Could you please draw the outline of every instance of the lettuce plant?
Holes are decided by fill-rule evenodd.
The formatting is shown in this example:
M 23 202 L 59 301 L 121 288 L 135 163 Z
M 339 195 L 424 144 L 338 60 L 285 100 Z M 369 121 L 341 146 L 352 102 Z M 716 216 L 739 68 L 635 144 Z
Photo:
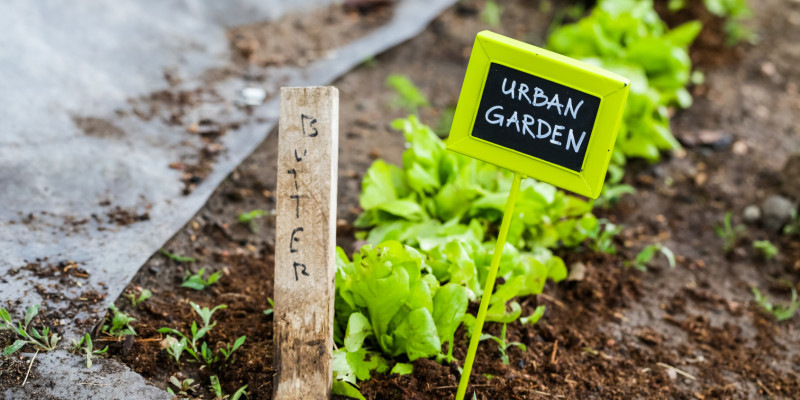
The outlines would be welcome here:
M 494 231 L 500 222 L 513 177 L 510 172 L 484 162 L 447 151 L 444 142 L 429 128 L 412 115 L 407 119 L 396 120 L 393 125 L 404 133 L 409 146 L 403 155 L 403 168 L 378 160 L 369 168 L 363 181 L 360 202 L 364 211 L 355 222 L 356 227 L 371 229 L 363 237 L 374 245 L 386 240 L 397 240 L 424 250 L 455 239 L 449 232 L 473 232 L 476 228 L 485 233 Z M 508 242 L 519 249 L 530 250 L 563 246 L 572 247 L 580 244 L 595 227 L 598 221 L 591 213 L 592 203 L 570 196 L 548 184 L 527 179 L 521 185 L 519 200 L 515 208 L 515 216 L 508 235 Z M 416 238 L 425 235 L 430 240 L 423 243 Z
M 752 15 L 752 11 L 749 6 L 747 0 L 703 0 L 706 9 L 712 14 L 725 19 L 725 31 L 728 36 L 727 45 L 734 45 L 740 42 L 745 41 L 755 44 L 758 40 L 758 35 L 748 28 L 743 25 L 743 21 Z M 670 0 L 668 4 L 671 11 L 676 11 L 686 7 L 686 0 Z
M 336 298 L 338 331 L 348 352 L 353 353 L 362 349 L 365 340 L 369 338 L 374 347 L 389 356 L 405 355 L 412 361 L 421 357 L 432 357 L 441 353 L 442 342 L 452 343 L 454 334 L 466 311 L 468 300 L 467 290 L 464 286 L 453 283 L 441 284 L 433 274 L 422 253 L 397 241 L 387 241 L 376 246 L 366 245 L 354 257 L 351 263 L 340 247 L 337 252 L 337 294 Z
M 465 315 L 468 303 L 467 289 L 461 285 L 453 283 L 441 284 L 433 274 L 422 253 L 397 241 L 387 241 L 376 246 L 364 245 L 351 262 L 342 249 L 337 249 L 336 297 L 335 302 L 335 340 L 342 345 L 334 356 L 335 380 L 356 384 L 356 379 L 363 380 L 369 378 L 371 371 L 385 372 L 389 367 L 382 355 L 392 357 L 403 355 L 412 361 L 419 358 L 440 357 L 452 360 L 452 351 L 455 332 Z M 344 394 L 352 389 L 340 384 L 335 385 L 336 392 Z M 442 353 L 442 343 L 450 343 L 447 356 Z
M 692 97 L 685 87 L 691 80 L 691 63 L 687 49 L 703 27 L 698 21 L 688 22 L 670 31 L 654 10 L 652 0 L 601 0 L 589 15 L 575 23 L 563 26 L 555 30 L 549 38 L 547 44 L 550 49 L 621 74 L 631 80 L 631 90 L 612 159 L 611 182 L 619 181 L 624 173 L 622 168 L 627 158 L 636 157 L 644 158 L 652 162 L 659 160 L 661 150 L 671 150 L 680 146 L 673 136 L 669 124 L 669 107 L 677 106 L 685 109 L 692 104 Z

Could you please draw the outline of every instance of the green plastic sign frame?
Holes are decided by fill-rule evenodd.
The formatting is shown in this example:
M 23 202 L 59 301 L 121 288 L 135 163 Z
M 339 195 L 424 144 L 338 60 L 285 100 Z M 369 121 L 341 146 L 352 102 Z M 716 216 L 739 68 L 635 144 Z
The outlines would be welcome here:
M 447 149 L 476 158 L 590 198 L 597 198 L 601 192 L 630 88 L 630 80 L 595 66 L 488 31 L 483 31 L 476 36 L 447 144 Z M 574 133 L 565 129 L 549 139 L 536 141 L 532 126 L 522 126 L 531 137 L 531 141 L 546 146 L 559 145 L 567 150 L 547 150 L 552 152 L 581 150 L 584 157 L 571 167 L 524 152 L 473 136 L 477 121 L 484 125 L 494 117 L 501 127 L 504 121 L 510 126 L 512 117 L 507 115 L 504 120 L 488 112 L 478 114 L 483 97 L 488 96 L 487 81 L 498 69 L 498 65 L 505 70 L 512 69 L 528 75 L 536 82 L 547 81 L 548 85 L 563 89 L 561 94 L 577 92 L 600 99 L 593 122 L 582 114 L 577 104 L 559 104 L 559 101 L 568 102 L 565 97 L 551 105 L 542 103 L 547 97 L 538 87 L 524 85 L 530 94 L 515 91 L 510 81 L 492 88 L 495 94 L 501 89 L 513 98 L 516 93 L 518 102 L 524 96 L 528 101 L 535 93 L 545 98 L 535 100 L 543 106 L 538 109 L 527 108 L 531 113 L 544 112 L 560 112 L 566 118 L 580 119 L 591 128 L 586 145 L 578 141 L 579 129 Z M 514 126 L 507 129 L 509 135 L 519 135 L 522 118 L 514 112 Z M 525 123 L 530 123 L 533 118 L 525 114 Z M 584 110 L 594 111 L 587 105 Z M 517 90 L 523 89 L 521 81 Z M 552 129 L 552 123 L 547 126 Z

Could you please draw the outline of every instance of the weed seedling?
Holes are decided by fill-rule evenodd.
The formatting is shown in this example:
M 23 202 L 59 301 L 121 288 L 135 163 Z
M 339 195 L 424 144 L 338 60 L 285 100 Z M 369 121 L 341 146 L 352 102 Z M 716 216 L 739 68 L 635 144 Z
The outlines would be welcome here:
M 233 346 L 229 343 L 225 343 L 226 347 L 218 349 L 219 351 L 224 357 L 224 362 L 227 364 L 229 360 L 234 361 L 231 359 L 232 355 L 237 349 L 241 347 L 247 337 L 243 335 L 234 342 Z
M 507 324 L 503 324 L 501 332 L 501 337 L 499 338 L 487 333 L 482 333 L 480 339 L 482 341 L 488 339 L 494 340 L 498 344 L 502 362 L 507 365 L 509 364 L 509 359 L 507 353 L 507 349 L 512 346 L 517 346 L 520 350 L 525 351 L 527 347 L 523 344 L 518 342 L 506 342 L 506 332 Z
M 36 348 L 45 351 L 50 351 L 56 349 L 60 337 L 55 333 L 51 333 L 49 327 L 43 327 L 41 333 L 29 324 L 38 315 L 39 305 L 37 304 L 27 308 L 23 321 L 12 322 L 10 314 L 6 309 L 0 307 L 0 320 L 2 320 L 2 324 L 0 324 L 0 330 L 11 330 L 20 338 L 10 345 L 4 348 L 2 355 L 7 356 L 13 354 L 27 344 L 31 344 Z
M 791 210 L 791 218 L 789 223 L 783 228 L 783 233 L 787 235 L 796 235 L 800 236 L 800 219 L 796 210 Z
M 251 211 L 238 214 L 238 222 L 248 226 L 252 233 L 257 233 L 258 229 L 255 224 L 255 220 L 262 217 L 269 215 L 268 212 L 260 209 L 256 209 Z
M 187 342 L 185 337 L 183 337 L 179 340 L 172 336 L 167 336 L 161 343 L 162 349 L 166 350 L 170 357 L 175 361 L 178 368 L 180 368 L 180 358 L 183 352 L 186 348 Z
M 178 392 L 176 393 L 169 387 L 167 387 L 167 391 L 172 395 L 185 396 L 189 396 L 189 392 L 196 389 L 197 385 L 193 385 L 195 379 L 190 379 L 188 378 L 181 381 L 173 375 L 169 378 L 169 382 L 177 388 Z
M 274 301 L 270 298 L 268 298 L 268 301 L 270 305 L 270 307 L 264 310 L 264 314 L 267 315 L 272 315 L 274 311 Z
M 631 266 L 641 271 L 646 271 L 648 265 L 656 253 L 659 252 L 665 256 L 671 269 L 674 268 L 676 264 L 674 253 L 668 248 L 659 243 L 647 246 L 643 249 L 632 262 L 626 263 L 629 266 Z
M 731 220 L 732 216 L 731 212 L 727 212 L 724 218 L 723 225 L 717 225 L 714 227 L 717 234 L 723 242 L 723 251 L 727 253 L 731 252 L 734 248 L 741 234 L 746 228 L 742 225 L 732 226 Z
M 118 310 L 113 303 L 108 307 L 112 314 L 111 323 L 103 326 L 102 331 L 103 332 L 109 335 L 118 337 L 130 335 L 137 335 L 134 329 L 129 324 L 137 319 L 131 317 L 127 314 Z
M 759 252 L 764 258 L 768 260 L 773 258 L 777 256 L 779 252 L 776 246 L 775 246 L 768 240 L 758 240 L 753 242 L 753 248 Z
M 377 66 L 378 62 L 374 56 L 368 56 L 362 61 L 361 65 L 366 68 L 373 68 Z
M 535 325 L 541 318 L 544 314 L 546 307 L 543 305 L 539 305 L 530 316 L 520 318 L 521 323 L 524 325 Z
M 212 392 L 215 396 L 214 400 L 239 400 L 245 393 L 247 385 L 240 387 L 232 396 L 226 395 L 223 392 L 217 376 L 213 374 L 210 378 L 210 388 Z
M 72 344 L 70 350 L 77 353 L 81 352 L 85 354 L 86 359 L 86 363 L 87 369 L 92 367 L 92 359 L 97 356 L 104 354 L 108 351 L 108 346 L 106 346 L 101 350 L 95 350 L 90 336 L 87 332 L 85 335 L 78 340 L 73 339 Z
M 485 4 L 484 9 L 481 15 L 482 20 L 489 25 L 493 27 L 498 27 L 500 24 L 503 11 L 503 7 L 499 6 L 494 0 L 488 0 Z
M 636 188 L 626 184 L 614 184 L 608 183 L 604 188 L 597 200 L 595 200 L 595 205 L 606 210 L 620 201 L 623 195 L 628 194 L 636 194 Z
M 137 308 L 139 304 L 140 304 L 152 296 L 152 292 L 147 289 L 140 289 L 138 298 L 135 293 L 129 293 L 123 294 L 131 303 L 134 308 Z
M 402 108 L 412 114 L 418 114 L 418 107 L 427 107 L 429 104 L 427 99 L 408 77 L 396 74 L 392 74 L 387 79 L 386 84 L 396 92 L 396 97 L 392 100 L 391 105 L 398 108 Z
M 613 242 L 614 237 L 622 231 L 623 227 L 614 224 L 606 220 L 602 220 L 596 225 L 595 229 L 589 232 L 588 236 L 592 241 L 591 247 L 593 251 L 608 254 L 616 254 L 617 250 Z
M 434 131 L 439 137 L 445 137 L 449 135 L 452 124 L 454 119 L 455 113 L 455 107 L 447 107 L 441 114 L 437 121 Z
M 187 270 L 183 279 L 182 287 L 187 287 L 198 291 L 202 290 L 218 281 L 221 276 L 221 271 L 217 271 L 209 276 L 208 279 L 204 279 L 205 267 L 199 270 L 196 274 L 192 274 L 191 272 Z
M 164 347 L 176 362 L 179 366 L 181 353 L 185 350 L 197 361 L 201 361 L 208 365 L 216 361 L 219 357 L 215 357 L 206 342 L 199 343 L 200 340 L 212 329 L 216 326 L 216 321 L 211 322 L 211 318 L 217 310 L 228 308 L 226 305 L 219 305 L 211 309 L 205 307 L 201 307 L 194 303 L 190 302 L 192 308 L 201 319 L 203 325 L 199 328 L 197 322 L 193 321 L 191 327 L 191 335 L 187 335 L 176 329 L 165 327 L 160 328 L 157 332 L 172 334 L 182 338 L 178 340 L 168 336 L 167 342 Z
M 786 320 L 792 318 L 794 314 L 800 306 L 800 302 L 798 299 L 797 293 L 793 285 L 791 288 L 792 294 L 792 300 L 788 306 L 782 305 L 773 305 L 765 295 L 764 297 L 757 288 L 753 286 L 751 289 L 754 295 L 756 303 L 763 309 L 774 316 L 779 321 Z
M 177 255 L 168 251 L 168 250 L 162 248 L 162 249 L 159 250 L 159 253 L 178 263 L 192 263 L 197 261 L 196 258 L 185 256 Z

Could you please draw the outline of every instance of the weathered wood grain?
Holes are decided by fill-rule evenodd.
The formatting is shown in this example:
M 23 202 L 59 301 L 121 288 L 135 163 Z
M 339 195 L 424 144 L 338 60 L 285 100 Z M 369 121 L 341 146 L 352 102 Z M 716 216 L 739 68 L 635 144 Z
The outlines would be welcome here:
M 276 371 L 274 400 L 329 399 L 332 380 L 333 316 L 335 263 L 334 259 L 338 152 L 338 90 L 333 87 L 281 88 L 277 192 L 277 212 L 275 250 L 274 325 Z

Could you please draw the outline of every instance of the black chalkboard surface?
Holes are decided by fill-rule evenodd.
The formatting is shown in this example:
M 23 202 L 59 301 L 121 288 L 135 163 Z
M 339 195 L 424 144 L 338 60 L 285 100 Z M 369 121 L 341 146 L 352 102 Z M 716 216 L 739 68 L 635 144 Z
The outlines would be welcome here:
M 581 171 L 600 103 L 600 98 L 497 63 L 491 63 L 471 135 L 475 137 L 563 167 L 577 172 Z

